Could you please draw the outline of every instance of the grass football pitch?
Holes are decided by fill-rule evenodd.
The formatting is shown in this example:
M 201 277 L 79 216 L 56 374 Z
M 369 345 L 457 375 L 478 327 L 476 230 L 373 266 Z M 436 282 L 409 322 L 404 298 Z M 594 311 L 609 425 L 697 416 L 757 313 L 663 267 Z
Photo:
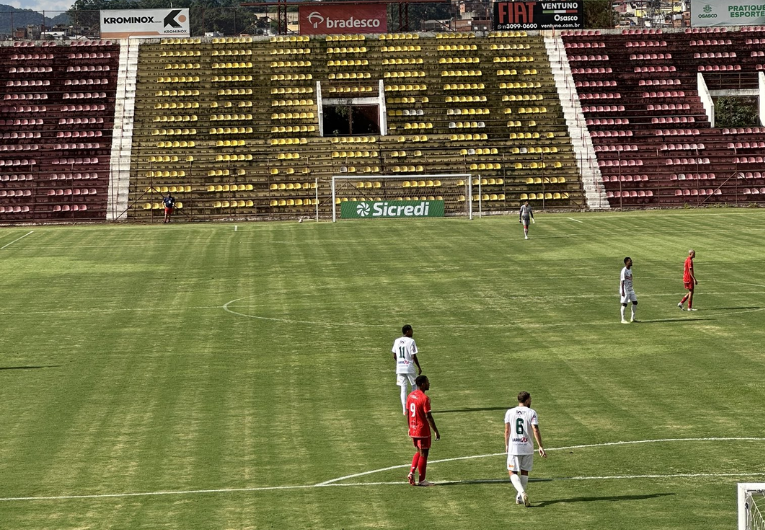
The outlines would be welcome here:
M 623 213 L 539 214 L 526 242 L 516 216 L 466 219 L 348 221 L 337 223 L 182 224 L 139 226 L 18 227 L 0 229 L 0 526 L 5 530 L 40 529 L 492 528 L 663 529 L 733 528 L 736 521 L 736 482 L 765 482 L 765 357 L 764 210 L 713 209 Z M 390 348 L 404 323 L 412 324 L 442 440 L 432 447 L 427 477 L 439 487 L 411 488 L 405 478 L 413 452 L 401 411 Z M 516 506 L 504 465 L 503 416 L 521 389 L 530 391 L 549 457 L 535 459 L 528 492 L 533 507 Z M 617 292 L 623 257 L 632 256 L 639 323 L 620 325 Z M 696 312 L 679 311 L 683 262 L 690 247 L 696 249 Z

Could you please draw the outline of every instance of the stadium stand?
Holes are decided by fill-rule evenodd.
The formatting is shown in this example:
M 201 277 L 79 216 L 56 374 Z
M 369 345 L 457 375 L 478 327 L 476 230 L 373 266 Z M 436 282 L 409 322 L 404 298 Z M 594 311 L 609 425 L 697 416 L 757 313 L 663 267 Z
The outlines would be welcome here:
M 109 41 L 90 41 L 68 45 L 49 43 L 18 42 L 0 48 L 0 69 L 3 73 L 0 84 L 0 222 L 104 219 L 109 181 L 109 165 L 119 47 Z
M 765 128 L 722 129 L 713 127 L 699 95 L 697 76 L 702 74 L 707 85 L 714 90 L 758 88 L 757 72 L 762 69 L 765 41 L 763 28 L 744 28 L 740 31 L 729 31 L 723 28 L 694 29 L 676 32 L 663 32 L 659 30 L 625 30 L 619 33 L 568 31 L 562 35 L 578 94 L 611 206 L 669 206 L 756 201 L 758 196 L 750 191 L 763 182 L 755 177 L 764 171 L 759 147 L 765 139 Z
M 198 217 L 268 217 L 312 215 L 318 205 L 323 213 L 331 211 L 329 183 L 332 175 L 370 175 L 370 179 L 349 189 L 345 200 L 443 197 L 449 211 L 464 211 L 464 190 L 448 190 L 419 175 L 470 172 L 482 187 L 483 210 L 514 210 L 524 197 L 550 207 L 584 207 L 584 201 L 575 161 L 542 37 L 507 31 L 479 39 L 473 34 L 388 34 L 375 37 L 350 35 L 313 38 L 293 36 L 256 40 L 251 38 L 171 39 L 143 44 L 139 54 L 130 187 L 130 217 L 147 219 L 160 214 L 160 192 L 177 192 L 187 216 Z M 368 129 L 352 130 L 341 136 L 322 130 L 321 115 L 329 109 L 321 101 L 360 97 L 373 102 L 382 98 L 386 112 L 383 120 L 367 119 Z M 402 180 L 374 180 L 373 174 L 400 174 Z
M 517 32 L 364 35 L 185 38 L 113 43 L 100 41 L 65 44 L 19 42 L 0 47 L 0 67 L 4 74 L 0 96 L 0 222 L 111 219 L 151 220 L 162 216 L 161 194 L 174 193 L 181 214 L 190 219 L 296 217 L 331 212 L 330 177 L 345 174 L 361 178 L 343 188 L 339 201 L 443 198 L 449 214 L 466 210 L 464 184 L 427 177 L 445 173 L 472 173 L 475 198 L 487 212 L 515 210 L 527 198 L 538 208 L 646 207 L 758 201 L 765 185 L 763 158 L 765 127 L 714 128 L 700 95 L 699 75 L 711 90 L 758 88 L 758 76 L 765 68 L 765 28 L 753 27 L 735 31 L 720 29 L 677 31 L 566 31 L 545 35 Z M 374 179 L 380 175 L 401 175 L 400 179 Z

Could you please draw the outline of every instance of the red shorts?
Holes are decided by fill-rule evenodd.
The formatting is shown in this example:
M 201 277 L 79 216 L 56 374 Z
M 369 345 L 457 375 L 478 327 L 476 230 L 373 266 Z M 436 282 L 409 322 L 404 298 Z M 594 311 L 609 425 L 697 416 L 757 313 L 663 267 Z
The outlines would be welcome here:
M 693 290 L 694 286 L 694 284 L 691 280 L 691 282 L 684 282 L 684 285 L 685 289 L 689 290 Z
M 428 437 L 424 438 L 412 438 L 413 444 L 415 448 L 422 449 L 429 449 L 431 446 L 431 437 Z
M 172 214 L 173 212 L 173 208 L 167 208 L 166 206 L 165 210 L 164 210 L 166 214 Z

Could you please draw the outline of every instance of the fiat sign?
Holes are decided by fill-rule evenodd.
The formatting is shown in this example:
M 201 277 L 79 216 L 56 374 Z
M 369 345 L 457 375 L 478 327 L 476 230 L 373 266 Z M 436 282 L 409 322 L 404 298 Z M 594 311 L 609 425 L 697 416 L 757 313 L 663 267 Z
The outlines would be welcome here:
M 387 33 L 387 6 L 383 4 L 356 4 L 351 3 L 347 6 L 302 4 L 299 8 L 299 24 L 300 34 L 307 35 Z

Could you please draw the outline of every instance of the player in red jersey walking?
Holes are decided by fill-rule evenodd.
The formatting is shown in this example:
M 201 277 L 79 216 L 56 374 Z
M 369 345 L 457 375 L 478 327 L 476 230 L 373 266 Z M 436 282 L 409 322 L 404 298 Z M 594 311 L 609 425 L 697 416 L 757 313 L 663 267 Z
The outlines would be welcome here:
M 440 440 L 440 434 L 432 417 L 430 399 L 425 393 L 430 387 L 428 378 L 423 375 L 419 375 L 414 382 L 418 388 L 409 394 L 406 404 L 409 422 L 409 434 L 416 449 L 407 479 L 411 485 L 426 486 L 432 486 L 433 484 L 425 480 L 428 454 L 431 443 L 431 428 L 435 432 L 436 440 Z M 414 471 L 419 469 L 419 482 L 415 483 Z
M 694 286 L 698 284 L 694 271 L 693 260 L 695 256 L 695 250 L 691 249 L 688 256 L 685 261 L 683 279 L 685 289 L 688 291 L 678 304 L 678 307 L 683 311 L 683 305 L 687 299 L 688 302 L 688 311 L 697 311 L 692 307 L 694 290 Z

